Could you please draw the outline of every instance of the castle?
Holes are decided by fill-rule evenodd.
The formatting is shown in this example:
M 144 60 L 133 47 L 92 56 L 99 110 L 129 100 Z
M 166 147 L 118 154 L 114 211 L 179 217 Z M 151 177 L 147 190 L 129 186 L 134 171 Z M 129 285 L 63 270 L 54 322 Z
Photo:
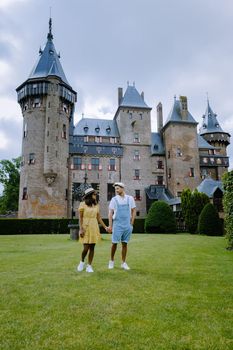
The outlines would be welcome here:
M 184 188 L 195 189 L 206 178 L 210 177 L 214 180 L 221 180 L 222 174 L 228 170 L 229 162 L 226 149 L 230 142 L 230 134 L 223 131 L 208 102 L 201 128 L 197 131 L 197 123 L 189 111 L 186 97 L 175 98 L 171 111 L 164 123 L 163 118 L 162 103 L 157 105 L 157 132 L 151 132 L 151 109 L 145 101 L 144 93 L 139 93 L 134 85 L 128 85 L 124 94 L 122 88 L 118 88 L 118 106 L 113 120 L 83 118 L 74 127 L 74 111 L 77 94 L 70 85 L 66 78 L 53 42 L 52 23 L 50 18 L 46 45 L 44 49 L 39 51 L 39 58 L 27 80 L 16 89 L 23 116 L 22 158 L 20 179 L 19 218 L 37 218 L 72 217 L 78 205 L 74 194 L 84 184 L 88 184 L 100 191 L 101 215 L 107 217 L 108 204 L 114 193 L 113 182 L 123 181 L 129 194 L 133 195 L 136 201 L 138 217 L 144 217 L 152 201 L 160 199 L 168 201 L 179 197 Z

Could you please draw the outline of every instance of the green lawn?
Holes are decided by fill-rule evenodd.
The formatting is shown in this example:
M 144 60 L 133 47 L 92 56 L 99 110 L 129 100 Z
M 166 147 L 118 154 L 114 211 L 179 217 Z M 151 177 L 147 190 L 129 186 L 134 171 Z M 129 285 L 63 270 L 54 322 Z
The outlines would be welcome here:
M 220 350 L 233 349 L 233 252 L 225 251 L 226 241 L 221 237 L 210 237 L 191 235 L 134 235 L 129 246 L 128 264 L 132 267 L 130 271 L 120 270 L 120 252 L 117 251 L 115 270 L 107 270 L 110 246 L 110 235 L 104 235 L 103 241 L 97 245 L 94 263 L 94 274 L 76 273 L 76 266 L 80 259 L 81 246 L 78 242 L 69 240 L 69 235 L 0 236 L 0 250 L 1 258 L 0 273 L 1 283 L 0 306 L 0 350 L 49 350 L 118 349 L 122 350 L 175 349 L 211 349 Z

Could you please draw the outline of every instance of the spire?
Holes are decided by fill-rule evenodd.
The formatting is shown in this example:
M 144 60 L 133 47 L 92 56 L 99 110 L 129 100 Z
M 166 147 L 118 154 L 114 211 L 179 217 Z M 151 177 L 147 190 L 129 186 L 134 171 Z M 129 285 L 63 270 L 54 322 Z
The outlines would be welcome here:
M 49 40 L 53 40 L 52 29 L 52 19 L 50 16 L 49 23 L 49 34 L 48 32 L 47 39 Z
M 209 101 L 208 94 L 207 97 L 207 107 L 204 115 L 203 116 L 203 120 L 202 125 L 200 129 L 200 135 L 211 133 L 222 133 L 223 131 L 217 119 L 217 115 L 213 112 L 210 106 Z

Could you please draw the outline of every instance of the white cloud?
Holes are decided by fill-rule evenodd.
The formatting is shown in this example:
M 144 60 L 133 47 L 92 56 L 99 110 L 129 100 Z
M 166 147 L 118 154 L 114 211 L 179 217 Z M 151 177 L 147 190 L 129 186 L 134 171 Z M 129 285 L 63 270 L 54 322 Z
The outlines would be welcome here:
M 10 143 L 10 141 L 4 133 L 4 132 L 0 130 L 0 150 L 6 150 L 8 147 Z
M 1 0 L 0 3 L 0 10 L 8 10 L 10 7 L 20 5 L 23 3 L 30 1 L 28 0 Z
M 20 108 L 18 104 L 14 99 L 7 97 L 0 97 L 0 107 L 1 105 L 0 112 L 0 121 L 7 121 L 5 120 L 12 122 L 21 123 L 21 121 L 22 117 Z

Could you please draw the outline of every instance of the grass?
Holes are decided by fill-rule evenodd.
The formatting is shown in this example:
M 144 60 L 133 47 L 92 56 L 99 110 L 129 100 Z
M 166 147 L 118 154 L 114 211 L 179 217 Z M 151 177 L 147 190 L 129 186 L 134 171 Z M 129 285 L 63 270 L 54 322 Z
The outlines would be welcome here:
M 7 350 L 85 350 L 106 350 L 181 349 L 225 350 L 233 348 L 233 253 L 225 250 L 226 243 L 223 237 L 210 237 L 191 235 L 134 235 L 129 247 L 128 263 L 131 267 L 130 271 L 120 270 L 120 252 L 117 251 L 115 270 L 107 270 L 110 246 L 110 235 L 103 235 L 104 239 L 97 247 L 93 266 L 95 270 L 94 274 L 76 273 L 76 266 L 80 259 L 81 245 L 69 239 L 68 235 L 0 236 L 0 254 L 1 258 L 0 273 L 1 282 L 0 301 L 0 350 Z

